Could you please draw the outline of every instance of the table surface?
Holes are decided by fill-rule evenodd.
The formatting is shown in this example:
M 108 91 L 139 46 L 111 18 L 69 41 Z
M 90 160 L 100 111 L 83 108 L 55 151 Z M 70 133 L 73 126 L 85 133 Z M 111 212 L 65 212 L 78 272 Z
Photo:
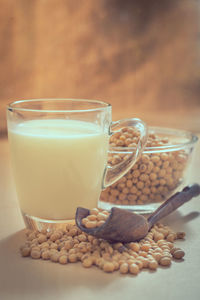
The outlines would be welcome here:
M 8 145 L 7 138 L 0 139 L 0 300 L 14 299 L 19 300 L 26 299 L 30 300 L 45 299 L 51 300 L 52 299 L 98 299 L 161 299 L 165 300 L 172 299 L 180 300 L 189 299 L 194 300 L 199 299 L 200 289 L 200 236 L 199 232 L 200 226 L 200 197 L 194 199 L 178 209 L 178 210 L 163 220 L 163 223 L 169 224 L 174 230 L 186 232 L 186 240 L 175 243 L 184 250 L 186 254 L 183 262 L 173 262 L 169 268 L 160 268 L 155 272 L 143 271 L 136 276 L 126 275 L 120 275 L 118 271 L 112 274 L 107 274 L 94 267 L 87 269 L 82 268 L 80 263 L 75 264 L 61 265 L 42 260 L 36 261 L 29 258 L 22 258 L 19 253 L 19 248 L 25 238 L 24 229 L 24 225 L 17 202 L 10 164 Z M 200 174 L 199 170 L 200 166 L 200 143 L 198 143 L 194 156 L 190 175 L 190 182 L 200 182 Z

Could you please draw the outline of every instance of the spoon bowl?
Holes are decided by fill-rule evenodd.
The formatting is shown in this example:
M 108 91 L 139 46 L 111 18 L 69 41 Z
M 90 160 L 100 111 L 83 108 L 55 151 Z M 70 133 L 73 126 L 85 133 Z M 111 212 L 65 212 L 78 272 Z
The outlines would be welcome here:
M 186 202 L 199 195 L 200 193 L 200 185 L 194 183 L 194 185 L 185 187 L 182 191 L 175 194 L 163 203 L 154 213 L 150 215 L 148 219 L 141 215 L 139 215 L 130 211 L 114 207 L 111 210 L 111 212 L 104 224 L 98 227 L 89 229 L 82 225 L 82 219 L 87 217 L 90 213 L 90 210 L 80 207 L 77 208 L 75 219 L 77 225 L 82 231 L 94 236 L 100 238 L 113 242 L 128 242 L 137 241 L 145 237 L 154 224 L 164 217 L 168 215 Z

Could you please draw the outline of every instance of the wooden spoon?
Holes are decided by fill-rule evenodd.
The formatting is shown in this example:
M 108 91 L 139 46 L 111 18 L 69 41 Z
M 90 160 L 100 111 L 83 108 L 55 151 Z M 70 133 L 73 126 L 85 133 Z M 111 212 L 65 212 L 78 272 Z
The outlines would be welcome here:
M 154 224 L 164 217 L 171 213 L 186 202 L 200 194 L 200 185 L 194 183 L 194 185 L 185 187 L 182 191 L 175 194 L 163 203 L 154 213 L 150 215 L 148 219 L 141 215 L 132 212 L 127 210 L 116 208 L 115 207 L 111 209 L 111 212 L 105 223 L 99 227 L 88 229 L 82 225 L 82 219 L 86 217 L 90 214 L 89 210 L 85 208 L 79 207 L 77 209 L 75 218 L 77 226 L 83 231 L 98 238 L 100 238 L 114 242 L 126 242 L 137 241 L 145 237 Z

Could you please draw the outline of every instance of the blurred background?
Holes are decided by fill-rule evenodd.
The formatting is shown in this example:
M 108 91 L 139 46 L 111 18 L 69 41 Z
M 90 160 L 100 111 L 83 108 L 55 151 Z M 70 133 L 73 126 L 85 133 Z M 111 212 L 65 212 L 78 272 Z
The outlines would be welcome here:
M 113 105 L 113 119 L 128 117 L 140 117 L 149 124 L 188 129 L 200 133 L 200 0 L 65 0 L 0 0 L 0 135 L 4 135 L 6 131 L 6 117 L 5 110 L 8 103 L 18 99 L 49 98 L 59 97 L 97 99 L 109 102 Z

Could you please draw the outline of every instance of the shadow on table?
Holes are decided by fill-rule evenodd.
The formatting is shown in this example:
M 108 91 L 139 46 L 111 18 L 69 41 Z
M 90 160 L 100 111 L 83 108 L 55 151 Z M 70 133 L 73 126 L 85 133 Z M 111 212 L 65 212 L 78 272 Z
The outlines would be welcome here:
M 190 234 L 190 229 L 188 225 L 190 222 L 199 217 L 200 217 L 200 212 L 196 211 L 193 211 L 185 215 L 182 215 L 180 211 L 175 211 L 170 215 L 162 219 L 161 222 L 165 224 L 170 225 L 171 228 L 176 231 L 184 231 L 188 233 L 186 234 Z
M 12 294 L 15 300 L 15 296 L 23 295 L 26 299 L 25 295 L 35 295 L 54 294 L 57 290 L 59 294 L 66 292 L 68 296 L 73 291 L 84 289 L 84 291 L 88 290 L 88 292 L 94 290 L 99 291 L 110 284 L 115 280 L 117 274 L 106 274 L 95 267 L 87 269 L 81 267 L 80 263 L 63 265 L 41 260 L 33 260 L 29 258 L 22 258 L 19 252 L 19 247 L 24 243 L 25 237 L 24 229 L 1 241 L 0 242 L 0 295 Z M 29 299 L 33 299 L 30 296 Z

